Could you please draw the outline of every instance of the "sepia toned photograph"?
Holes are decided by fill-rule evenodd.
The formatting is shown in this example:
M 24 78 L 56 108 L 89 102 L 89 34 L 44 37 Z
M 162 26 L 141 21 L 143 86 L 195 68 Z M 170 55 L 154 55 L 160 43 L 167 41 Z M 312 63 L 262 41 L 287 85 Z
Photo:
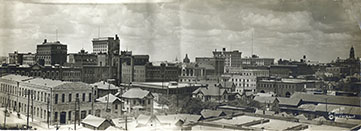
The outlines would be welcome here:
M 269 131 L 301 130 L 310 131 L 351 131 L 361 130 L 361 0 L 0 0 L 0 130 L 71 130 L 94 131 L 99 130 L 114 131 L 222 131 L 246 130 Z

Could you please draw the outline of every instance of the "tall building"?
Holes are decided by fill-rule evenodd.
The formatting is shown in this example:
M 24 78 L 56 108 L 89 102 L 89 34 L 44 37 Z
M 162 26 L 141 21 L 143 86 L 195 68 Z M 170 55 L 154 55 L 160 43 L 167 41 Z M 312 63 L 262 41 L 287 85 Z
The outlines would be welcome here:
M 38 45 L 37 46 L 37 51 L 36 58 L 37 62 L 41 64 L 41 65 L 45 64 L 46 65 L 53 65 L 57 64 L 62 65 L 65 63 L 66 63 L 67 55 L 67 45 L 62 44 L 58 41 L 53 42 L 49 42 L 45 39 L 43 43 Z
M 226 47 L 225 49 L 224 47 L 222 51 L 216 51 L 218 50 L 213 51 L 213 54 L 215 58 L 224 58 L 224 72 L 226 72 L 226 70 L 230 67 L 239 67 L 242 63 L 241 58 L 242 60 L 241 56 L 242 52 L 237 51 L 239 50 L 230 51 L 226 51 Z
M 114 37 L 107 37 L 93 38 L 92 42 L 93 44 L 93 52 L 97 54 L 100 53 L 110 54 L 108 53 L 110 52 L 112 54 L 119 54 L 120 47 L 120 43 L 119 38 L 116 34 L 114 39 Z

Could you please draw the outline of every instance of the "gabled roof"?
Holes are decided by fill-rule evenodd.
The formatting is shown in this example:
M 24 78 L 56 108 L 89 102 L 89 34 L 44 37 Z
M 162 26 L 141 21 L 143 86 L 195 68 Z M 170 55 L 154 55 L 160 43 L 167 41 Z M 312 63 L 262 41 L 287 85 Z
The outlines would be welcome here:
M 137 98 L 142 99 L 147 96 L 150 95 L 152 95 L 149 91 L 140 89 L 141 88 L 132 88 L 130 89 L 123 94 L 122 95 L 121 97 L 124 98 Z
M 180 120 L 182 120 L 185 124 L 185 122 L 189 123 L 190 122 L 198 122 L 200 120 L 201 116 L 201 115 L 184 114 L 172 114 L 168 115 L 158 115 L 156 116 L 160 122 L 161 123 L 167 123 L 174 124 Z
M 192 94 L 196 94 L 201 93 L 205 96 L 219 96 L 225 94 L 223 93 L 227 93 L 228 92 L 224 89 L 219 89 L 219 87 L 211 86 L 207 87 L 209 88 L 201 87 L 196 90 L 192 92 L 194 93 Z
M 291 98 L 281 97 L 277 97 L 278 100 L 280 105 L 285 105 L 294 106 L 298 106 L 300 104 L 301 100 L 302 99 L 295 98 Z
M 109 83 L 104 81 L 99 81 L 101 82 L 97 82 L 92 84 L 91 85 L 95 87 L 95 85 L 98 89 L 109 90 L 107 89 L 114 90 L 120 88 L 112 84 L 109 85 Z
M 309 111 L 314 111 L 314 110 L 316 107 L 316 105 L 312 104 L 303 104 L 301 105 L 297 108 Z
M 254 100 L 260 102 L 261 104 L 264 103 L 273 103 L 276 99 L 276 97 L 272 97 L 262 96 L 255 96 Z
M 203 109 L 201 112 L 202 117 L 206 119 L 208 118 L 217 117 L 224 115 L 226 114 L 222 111 L 220 110 L 213 110 L 207 109 Z
M 295 98 L 302 99 L 302 101 L 312 102 L 317 103 L 327 103 L 331 104 L 346 105 L 356 106 L 360 106 L 361 101 L 361 97 L 354 97 L 340 96 L 324 95 L 320 95 L 308 94 L 299 92 L 295 92 L 291 97 L 291 98 Z
M 110 93 L 109 94 L 109 102 L 112 103 L 118 100 L 121 101 L 120 98 L 119 98 L 115 96 Z M 96 101 L 104 103 L 107 103 L 108 95 L 106 95 L 97 99 L 96 100 Z
M 88 115 L 86 118 L 81 121 L 81 123 L 82 123 L 93 126 L 94 127 L 98 127 L 105 121 L 107 120 L 104 118 L 97 117 L 92 115 Z

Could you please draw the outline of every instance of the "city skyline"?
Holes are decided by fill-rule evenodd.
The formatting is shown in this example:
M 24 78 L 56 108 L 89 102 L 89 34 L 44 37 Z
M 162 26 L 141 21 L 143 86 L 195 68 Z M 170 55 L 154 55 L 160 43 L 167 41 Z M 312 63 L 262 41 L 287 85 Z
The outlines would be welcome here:
M 0 8 L 8 13 L 0 13 L 5 19 L 0 22 L 1 32 L 0 37 L 2 49 L 0 55 L 5 56 L 16 50 L 20 52 L 35 52 L 36 44 L 41 44 L 44 38 L 50 41 L 60 40 L 60 42 L 68 45 L 68 53 L 79 52 L 82 48 L 92 53 L 91 39 L 98 37 L 113 37 L 117 33 L 120 38 L 120 50 L 132 50 L 136 54 L 149 54 L 152 61 L 173 60 L 177 57 L 180 61 L 187 53 L 192 62 L 196 56 L 211 56 L 214 49 L 240 50 L 243 57 L 250 56 L 253 41 L 253 52 L 261 57 L 267 57 L 300 60 L 304 54 L 309 59 L 324 62 L 330 62 L 338 57 L 348 58 L 349 49 L 354 46 L 356 57 L 361 57 L 361 32 L 360 27 L 361 21 L 360 2 L 351 0 L 319 1 L 304 0 L 300 1 L 284 1 L 280 0 L 264 1 L 250 1 L 246 0 L 240 1 L 207 1 L 203 0 L 193 1 L 175 1 L 162 3 L 135 4 L 131 3 L 85 4 L 70 4 L 42 3 L 42 1 L 11 1 L 3 0 Z

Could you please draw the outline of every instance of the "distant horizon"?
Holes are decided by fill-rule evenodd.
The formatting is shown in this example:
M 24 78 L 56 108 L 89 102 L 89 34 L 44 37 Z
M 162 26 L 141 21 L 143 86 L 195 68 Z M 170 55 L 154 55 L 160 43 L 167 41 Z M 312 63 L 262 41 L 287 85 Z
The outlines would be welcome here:
M 214 0 L 210 1 L 204 0 L 168 0 L 164 3 L 160 0 L 154 3 L 124 3 L 88 4 L 56 3 L 42 3 L 36 0 L 28 2 L 17 0 L 12 1 L 4 0 L 0 6 L 0 14 L 6 19 L 0 20 L 0 47 L 1 45 L 0 56 L 6 56 L 16 50 L 20 52 L 36 52 L 36 45 L 42 43 L 44 39 L 51 41 L 58 40 L 68 46 L 68 53 L 77 53 L 83 48 L 91 54 L 92 50 L 92 39 L 99 37 L 114 37 L 116 33 L 120 38 L 120 49 L 131 51 L 135 54 L 144 54 L 149 55 L 151 61 L 171 61 L 177 59 L 181 62 L 186 53 L 192 62 L 197 57 L 211 57 L 214 49 L 221 50 L 225 48 L 242 52 L 242 57 L 251 56 L 253 44 L 253 54 L 266 58 L 300 60 L 305 54 L 309 60 L 324 63 L 330 62 L 338 57 L 348 59 L 350 47 L 354 47 L 356 57 L 361 57 L 361 9 L 357 6 L 361 5 L 361 1 L 353 0 L 336 0 L 332 1 L 314 0 L 293 1 L 275 0 Z

